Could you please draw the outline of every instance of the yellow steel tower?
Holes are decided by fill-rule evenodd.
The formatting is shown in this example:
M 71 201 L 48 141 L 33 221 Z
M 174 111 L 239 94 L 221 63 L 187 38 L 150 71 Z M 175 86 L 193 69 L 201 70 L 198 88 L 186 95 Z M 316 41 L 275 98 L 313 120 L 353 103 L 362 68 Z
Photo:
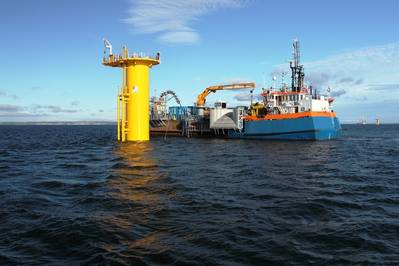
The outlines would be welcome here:
M 102 62 L 104 66 L 119 67 L 123 69 L 123 84 L 121 89 L 118 89 L 117 106 L 117 139 L 123 141 L 144 141 L 149 140 L 149 70 L 152 66 L 160 63 L 160 55 L 158 52 L 155 57 L 144 56 L 136 53 L 130 55 L 126 46 L 123 49 L 123 55 L 114 55 L 112 52 L 112 46 L 108 41 L 104 39 L 105 47 L 109 49 L 109 56 L 105 57 Z

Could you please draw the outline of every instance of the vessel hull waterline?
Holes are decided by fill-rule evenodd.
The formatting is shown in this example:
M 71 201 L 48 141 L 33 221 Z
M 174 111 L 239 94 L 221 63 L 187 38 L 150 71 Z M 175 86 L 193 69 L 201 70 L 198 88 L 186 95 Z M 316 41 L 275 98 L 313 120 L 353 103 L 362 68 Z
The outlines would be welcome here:
M 228 136 L 230 138 L 253 139 L 287 140 L 326 140 L 335 139 L 339 137 L 341 133 L 341 126 L 337 117 L 321 117 L 306 117 L 291 119 L 270 120 L 266 120 L 244 121 L 244 129 L 241 131 L 229 131 Z

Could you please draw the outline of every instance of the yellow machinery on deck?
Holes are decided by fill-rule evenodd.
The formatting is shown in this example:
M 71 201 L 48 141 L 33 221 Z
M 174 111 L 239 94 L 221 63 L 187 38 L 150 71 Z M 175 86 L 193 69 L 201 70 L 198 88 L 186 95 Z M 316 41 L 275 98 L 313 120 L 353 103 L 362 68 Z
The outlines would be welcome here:
M 160 63 L 160 56 L 159 52 L 155 57 L 144 56 L 136 53 L 129 55 L 127 47 L 123 47 L 123 55 L 114 55 L 112 52 L 112 46 L 108 41 L 104 39 L 105 48 L 109 49 L 109 56 L 103 59 L 102 65 L 122 68 L 123 72 L 123 84 L 121 89 L 118 89 L 117 106 L 117 139 L 123 141 L 144 141 L 149 140 L 149 68 Z
M 213 93 L 220 90 L 228 90 L 249 89 L 254 89 L 256 85 L 254 84 L 256 83 L 233 83 L 235 84 L 217 85 L 208 87 L 200 94 L 197 97 L 196 105 L 199 111 L 200 116 L 203 112 L 203 108 L 205 107 L 206 97 L 211 93 Z

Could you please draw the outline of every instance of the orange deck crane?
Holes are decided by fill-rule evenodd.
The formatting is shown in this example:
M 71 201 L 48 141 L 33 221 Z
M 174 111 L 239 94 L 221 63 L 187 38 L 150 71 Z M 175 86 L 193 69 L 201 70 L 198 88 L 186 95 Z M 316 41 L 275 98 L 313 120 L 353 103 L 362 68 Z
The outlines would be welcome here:
M 254 89 L 256 85 L 254 84 L 256 83 L 237 83 L 233 84 L 219 85 L 207 87 L 202 93 L 197 96 L 197 99 L 196 104 L 199 109 L 204 108 L 206 100 L 206 97 L 211 93 L 213 93 L 220 90 L 229 90 L 248 89 Z

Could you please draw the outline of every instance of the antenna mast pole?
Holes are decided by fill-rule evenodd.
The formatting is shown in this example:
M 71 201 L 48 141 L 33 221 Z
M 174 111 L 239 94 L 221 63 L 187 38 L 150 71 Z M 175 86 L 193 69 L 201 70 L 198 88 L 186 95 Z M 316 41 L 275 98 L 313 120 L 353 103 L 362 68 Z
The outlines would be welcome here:
M 293 43 L 293 61 L 290 61 L 290 66 L 292 74 L 291 79 L 292 77 L 292 82 L 291 86 L 293 92 L 300 92 L 304 85 L 304 76 L 305 76 L 304 72 L 303 65 L 300 64 L 300 47 L 299 42 L 296 38 Z

